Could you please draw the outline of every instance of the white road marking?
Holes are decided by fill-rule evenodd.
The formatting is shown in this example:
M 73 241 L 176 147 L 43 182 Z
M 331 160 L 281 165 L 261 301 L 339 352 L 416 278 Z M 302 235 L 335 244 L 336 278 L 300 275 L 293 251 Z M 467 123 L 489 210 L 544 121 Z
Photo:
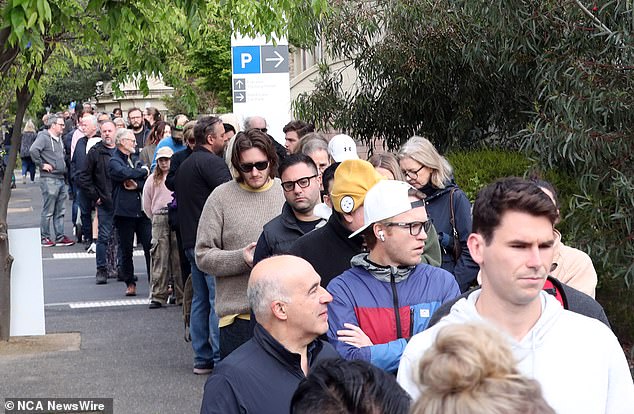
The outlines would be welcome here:
M 135 299 L 108 300 L 96 301 L 77 302 L 55 303 L 50 303 L 45 305 L 45 307 L 62 306 L 67 306 L 73 309 L 89 308 L 110 307 L 120 306 L 143 305 L 148 305 L 150 302 L 148 298 L 139 298 Z
M 77 252 L 73 253 L 53 253 L 52 260 L 61 259 L 76 259 L 95 258 L 95 253 Z M 133 256 L 139 257 L 144 255 L 143 250 L 133 250 Z M 51 260 L 51 258 L 46 258 L 42 260 Z

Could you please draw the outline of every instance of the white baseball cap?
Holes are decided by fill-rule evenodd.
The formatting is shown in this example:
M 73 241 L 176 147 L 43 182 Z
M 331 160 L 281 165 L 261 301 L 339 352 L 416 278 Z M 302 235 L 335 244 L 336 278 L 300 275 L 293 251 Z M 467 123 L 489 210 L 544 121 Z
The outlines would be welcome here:
M 342 162 L 346 160 L 355 159 L 359 159 L 357 152 L 356 144 L 354 140 L 349 136 L 345 134 L 338 134 L 333 137 L 329 142 L 328 147 L 328 152 L 334 160 L 336 162 Z
M 409 197 L 408 191 L 415 188 L 406 182 L 395 180 L 382 180 L 377 183 L 367 192 L 364 202 L 364 225 L 349 236 L 351 238 L 362 232 L 367 228 L 374 223 L 390 218 L 418 207 L 424 207 L 424 201 L 420 200 L 412 202 Z

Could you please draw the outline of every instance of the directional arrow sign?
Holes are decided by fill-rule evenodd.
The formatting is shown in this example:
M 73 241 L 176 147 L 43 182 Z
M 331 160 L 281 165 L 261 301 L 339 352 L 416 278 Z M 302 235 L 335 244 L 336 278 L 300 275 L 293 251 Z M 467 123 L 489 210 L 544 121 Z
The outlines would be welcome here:
M 274 46 L 270 45 L 261 46 L 261 57 L 262 73 L 286 73 L 289 71 L 288 58 L 288 45 L 282 45 Z
M 235 103 L 242 103 L 246 102 L 246 93 L 244 92 L 234 92 L 233 97 L 234 104 Z
M 234 78 L 233 81 L 233 90 L 236 91 L 242 91 L 246 90 L 246 83 L 244 78 Z

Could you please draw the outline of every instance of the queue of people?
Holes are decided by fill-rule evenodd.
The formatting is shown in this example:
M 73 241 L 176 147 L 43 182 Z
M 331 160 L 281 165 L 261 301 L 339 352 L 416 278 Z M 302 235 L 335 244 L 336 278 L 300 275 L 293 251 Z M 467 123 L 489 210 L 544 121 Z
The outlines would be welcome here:
M 106 283 L 113 267 L 126 285 L 125 295 L 136 295 L 136 282 L 131 259 L 134 235 L 143 248 L 151 288 L 150 309 L 163 308 L 173 293 L 177 305 L 185 300 L 183 287 L 190 277 L 192 288 L 190 323 L 194 374 L 208 375 L 200 413 L 354 412 L 358 413 L 559 412 L 627 413 L 634 409 L 634 385 L 624 356 L 599 304 L 593 298 L 597 275 L 577 263 L 585 254 L 562 244 L 555 228 L 559 218 L 555 188 L 544 182 L 512 178 L 500 179 L 481 190 L 473 206 L 455 181 L 452 166 L 425 137 L 410 137 L 397 154 L 381 153 L 367 161 L 360 159 L 355 141 L 344 133 L 328 139 L 304 121 L 291 121 L 284 129 L 285 147 L 269 135 L 265 118 L 247 117 L 243 130 L 212 115 L 190 121 L 180 114 L 171 125 L 154 111 L 128 110 L 129 129 L 116 128 L 113 120 L 102 121 L 99 134 L 91 133 L 92 114 L 83 118 L 74 150 L 84 152 L 83 157 L 72 157 L 83 205 L 96 209 L 97 232 L 82 233 L 97 240 L 96 284 Z M 47 180 L 48 211 L 42 214 L 42 246 L 64 242 L 63 228 L 48 229 L 61 215 L 54 207 L 65 200 L 62 188 L 55 194 L 48 187 L 63 187 L 64 161 L 63 124 L 53 115 L 48 132 L 36 138 L 29 154 Z M 119 251 L 113 259 L 104 254 L 114 238 Z M 91 135 L 102 135 L 99 143 L 85 150 Z

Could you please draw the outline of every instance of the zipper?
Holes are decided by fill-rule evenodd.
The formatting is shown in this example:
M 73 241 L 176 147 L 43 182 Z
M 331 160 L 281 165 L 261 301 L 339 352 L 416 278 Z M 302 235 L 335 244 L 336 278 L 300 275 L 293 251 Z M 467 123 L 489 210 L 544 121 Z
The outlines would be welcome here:
M 410 339 L 414 334 L 414 309 L 412 308 L 410 308 L 410 319 L 409 334 Z
M 393 306 L 395 314 L 396 327 L 397 333 L 397 337 L 398 339 L 402 338 L 401 320 L 399 310 L 399 304 L 394 273 L 394 269 L 390 266 L 390 283 L 392 291 L 393 301 Z

